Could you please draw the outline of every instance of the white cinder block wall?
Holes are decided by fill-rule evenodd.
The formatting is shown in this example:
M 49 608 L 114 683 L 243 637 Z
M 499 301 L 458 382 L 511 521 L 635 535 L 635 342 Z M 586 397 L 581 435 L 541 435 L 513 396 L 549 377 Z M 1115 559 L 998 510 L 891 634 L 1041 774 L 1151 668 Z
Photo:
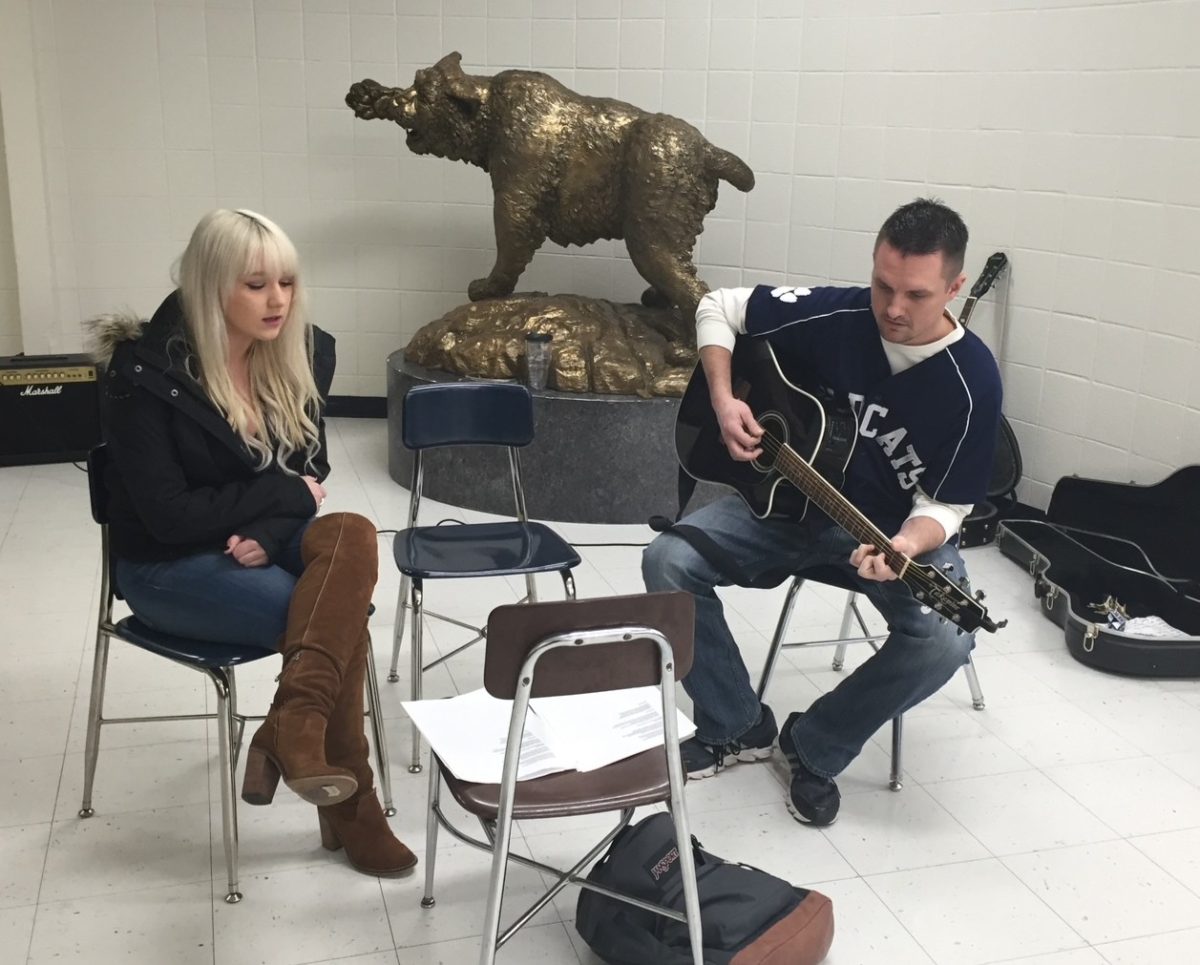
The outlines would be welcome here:
M 262 209 L 283 224 L 303 248 L 317 321 L 339 336 L 338 394 L 383 395 L 385 356 L 424 323 L 464 299 L 467 282 L 487 271 L 493 250 L 486 175 L 461 164 L 409 155 L 396 126 L 355 120 L 341 100 L 353 79 L 409 84 L 414 70 L 457 48 L 471 71 L 541 68 L 583 93 L 614 96 L 684 117 L 751 162 L 759 184 L 749 197 L 726 188 L 700 242 L 701 275 L 712 285 L 866 280 L 874 229 L 892 207 L 917 195 L 937 194 L 961 210 L 972 230 L 969 273 L 997 248 L 1010 254 L 1012 269 L 972 323 L 1001 358 L 1010 416 L 1021 438 L 1026 470 L 1023 498 L 1044 506 L 1054 480 L 1070 472 L 1151 483 L 1184 462 L 1200 462 L 1200 108 L 1200 3 L 1120 0 L 357 0 L 30 0 L 47 202 L 60 310 L 52 343 L 63 349 L 79 344 L 79 318 L 125 305 L 148 313 L 167 289 L 167 269 L 200 213 L 218 204 Z M 543 248 L 521 286 L 634 299 L 644 285 L 612 242 L 581 249 Z M 7 272 L 0 236 L 0 300 Z
M 9 205 L 7 167 L 5 161 L 3 122 L 0 115 L 0 356 L 14 355 L 20 352 L 22 346 L 12 222 Z

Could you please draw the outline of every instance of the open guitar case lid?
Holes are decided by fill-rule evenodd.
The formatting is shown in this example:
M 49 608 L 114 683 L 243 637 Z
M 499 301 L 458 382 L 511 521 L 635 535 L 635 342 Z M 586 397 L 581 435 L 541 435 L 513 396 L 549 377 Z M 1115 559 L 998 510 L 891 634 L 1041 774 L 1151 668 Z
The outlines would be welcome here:
M 1041 599 L 1043 614 L 1063 628 L 1069 652 L 1082 663 L 1100 670 L 1139 676 L 1162 677 L 1200 677 L 1200 563 L 1188 551 L 1187 534 L 1200 533 L 1200 466 L 1187 466 L 1155 485 L 1143 486 L 1074 477 L 1063 477 L 1055 487 L 1045 520 L 1011 519 L 1000 522 L 995 542 L 1002 553 L 1029 571 L 1034 581 L 1034 594 Z M 1123 629 L 1127 619 L 1157 616 L 1183 635 L 1153 636 Z

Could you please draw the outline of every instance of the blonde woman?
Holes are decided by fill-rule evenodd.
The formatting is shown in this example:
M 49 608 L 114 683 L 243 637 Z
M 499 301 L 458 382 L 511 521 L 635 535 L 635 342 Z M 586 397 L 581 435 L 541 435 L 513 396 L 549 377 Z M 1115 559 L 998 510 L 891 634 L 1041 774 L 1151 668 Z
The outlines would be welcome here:
M 243 798 L 251 804 L 270 804 L 279 779 L 317 807 L 323 844 L 332 851 L 344 846 L 351 865 L 367 874 L 394 875 L 410 872 L 417 859 L 391 832 L 374 790 L 363 726 L 363 700 L 367 653 L 367 611 L 378 572 L 375 526 L 359 515 L 340 513 L 314 519 L 326 496 L 323 481 L 329 473 L 322 410 L 335 365 L 333 338 L 308 322 L 295 247 L 277 224 L 251 211 L 216 210 L 201 218 L 179 263 L 176 289 L 148 322 L 110 316 L 95 323 L 99 354 L 109 360 L 105 382 L 110 527 L 118 589 L 141 620 L 161 631 L 209 641 L 282 650 L 284 663 L 274 704 L 248 749 Z

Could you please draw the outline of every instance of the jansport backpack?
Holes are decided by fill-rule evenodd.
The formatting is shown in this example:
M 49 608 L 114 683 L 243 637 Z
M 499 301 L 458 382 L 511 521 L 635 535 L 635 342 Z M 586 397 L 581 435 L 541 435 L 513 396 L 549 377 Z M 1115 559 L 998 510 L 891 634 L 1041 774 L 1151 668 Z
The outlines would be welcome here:
M 691 843 L 695 861 L 702 923 L 704 965 L 815 965 L 824 959 L 832 943 L 834 923 L 831 901 L 826 895 L 793 886 L 777 877 L 749 866 L 727 862 L 703 850 L 694 837 Z M 611 965 L 692 965 L 687 925 L 582 888 L 576 910 L 576 928 L 595 954 Z M 647 902 L 683 911 L 684 899 L 673 822 L 667 813 L 657 813 L 621 831 L 602 860 L 588 873 L 588 880 Z

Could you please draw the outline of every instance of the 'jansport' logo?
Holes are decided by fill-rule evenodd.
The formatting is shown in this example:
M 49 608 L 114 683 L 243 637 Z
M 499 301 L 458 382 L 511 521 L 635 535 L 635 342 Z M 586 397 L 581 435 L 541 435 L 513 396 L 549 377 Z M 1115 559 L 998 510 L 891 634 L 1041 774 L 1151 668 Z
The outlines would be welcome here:
M 679 853 L 677 847 L 673 847 L 649 869 L 651 874 L 655 881 L 659 881 L 663 877 L 668 874 L 672 867 L 679 860 Z

